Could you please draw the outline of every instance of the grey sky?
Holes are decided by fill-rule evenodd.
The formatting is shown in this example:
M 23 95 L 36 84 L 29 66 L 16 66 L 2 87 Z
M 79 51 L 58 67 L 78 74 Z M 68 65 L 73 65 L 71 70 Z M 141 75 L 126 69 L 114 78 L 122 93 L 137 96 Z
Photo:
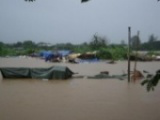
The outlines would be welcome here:
M 109 43 L 120 43 L 121 39 L 127 41 L 128 35 L 127 30 L 130 25 L 132 28 L 132 35 L 136 34 L 138 29 L 140 32 L 140 37 L 143 42 L 148 40 L 149 35 L 153 34 L 159 38 L 160 38 L 160 3 L 155 0 L 92 0 L 89 2 L 82 4 L 81 5 L 80 0 L 36 0 L 36 2 L 24 2 L 24 0 L 0 0 L 0 41 L 7 43 L 11 42 L 11 43 L 19 41 L 30 40 L 37 42 L 47 42 L 55 44 L 56 43 L 65 43 L 70 42 L 74 44 L 86 42 L 89 42 L 94 34 L 97 32 L 100 36 L 104 36 L 109 39 Z

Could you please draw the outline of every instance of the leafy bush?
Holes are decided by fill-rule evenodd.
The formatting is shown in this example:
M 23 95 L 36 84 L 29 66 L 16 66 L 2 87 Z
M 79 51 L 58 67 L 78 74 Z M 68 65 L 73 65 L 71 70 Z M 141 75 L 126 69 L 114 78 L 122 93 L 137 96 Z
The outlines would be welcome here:
M 110 46 L 112 47 L 105 48 L 101 48 L 98 53 L 98 57 L 102 59 L 111 59 L 116 60 L 123 59 L 127 58 L 127 49 L 123 48 L 125 47 L 114 46 Z
M 146 87 L 147 91 L 154 90 L 155 86 L 157 86 L 158 83 L 160 79 L 160 70 L 158 70 L 155 75 L 152 75 L 148 74 L 146 80 L 145 80 L 140 84 L 142 85 L 146 85 Z
M 112 59 L 112 53 L 108 50 L 110 49 L 102 48 L 101 48 L 98 53 L 97 56 L 101 59 Z

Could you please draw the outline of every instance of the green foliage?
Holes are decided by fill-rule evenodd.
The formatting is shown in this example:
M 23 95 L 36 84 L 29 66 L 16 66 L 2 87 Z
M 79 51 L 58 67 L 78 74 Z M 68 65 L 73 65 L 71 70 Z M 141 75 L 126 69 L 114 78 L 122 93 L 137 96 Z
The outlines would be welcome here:
M 94 35 L 92 39 L 89 43 L 84 43 L 76 45 L 74 45 L 71 43 L 66 43 L 56 44 L 51 46 L 50 44 L 42 42 L 37 44 L 30 40 L 25 41 L 23 42 L 19 42 L 12 44 L 5 44 L 2 42 L 0 42 L 0 56 L 4 56 L 11 55 L 9 56 L 22 55 L 29 55 L 35 52 L 37 52 L 43 50 L 63 50 L 65 49 L 70 50 L 77 53 L 82 53 L 94 51 L 97 51 L 97 56 L 101 59 L 109 59 L 116 60 L 123 59 L 127 59 L 127 48 L 125 44 L 117 45 L 111 45 L 107 44 L 107 40 L 105 37 L 97 36 L 99 35 Z M 153 46 L 154 44 L 154 49 L 160 49 L 160 41 L 156 41 L 152 39 L 154 38 L 153 36 L 149 38 L 153 40 L 150 40 L 146 43 L 149 47 L 150 45 Z M 138 39 L 140 39 L 136 37 L 138 36 L 134 36 L 132 40 L 134 40 L 135 41 L 131 43 L 134 45 L 135 44 L 134 42 Z M 156 52 L 151 52 L 155 50 L 153 50 L 148 54 L 152 55 Z M 145 45 L 144 43 L 143 45 Z
M 148 42 L 146 42 L 142 44 L 141 45 L 140 50 L 148 50 L 149 51 L 160 50 L 160 46 L 159 48 L 160 44 L 160 42 L 157 37 L 156 38 L 153 34 L 149 36 Z
M 79 53 L 84 53 L 89 51 L 93 51 L 92 50 L 89 45 L 90 44 L 84 43 L 83 43 L 79 45 L 75 45 L 75 47 L 73 49 L 74 52 Z
M 153 75 L 149 75 L 149 73 L 147 79 L 142 82 L 141 84 L 142 86 L 146 85 L 146 88 L 149 93 L 150 90 L 154 90 L 155 86 L 157 86 L 158 83 L 160 79 L 160 71 L 159 69 L 153 77 Z
M 113 45 L 105 48 L 101 48 L 98 53 L 97 56 L 102 59 L 111 59 L 116 60 L 123 59 L 127 58 L 127 49 L 121 46 L 115 45 Z
M 0 56 L 4 56 L 13 54 L 14 50 L 13 52 L 8 45 L 3 43 L 4 42 L 0 42 Z
M 30 40 L 25 41 L 23 42 L 23 46 L 25 49 L 28 48 L 35 48 L 36 47 L 35 43 Z
M 11 56 L 24 55 L 28 55 L 32 53 L 33 53 L 36 48 L 35 42 L 34 44 L 32 41 L 25 41 L 22 43 L 23 42 L 18 42 L 14 44 L 8 44 L 0 43 L 0 56 Z
M 119 45 L 110 45 L 106 46 L 105 40 L 100 37 L 96 37 L 97 42 L 98 41 L 95 45 L 91 46 L 92 40 L 91 43 L 83 43 L 78 45 L 74 45 L 70 43 L 62 44 L 57 44 L 53 46 L 47 46 L 49 45 L 44 43 L 42 44 L 39 43 L 37 44 L 29 40 L 28 41 L 13 43 L 15 44 L 9 44 L 0 43 L 0 56 L 5 56 L 9 55 L 10 56 L 25 55 L 29 55 L 35 52 L 37 52 L 43 50 L 60 50 L 65 49 L 70 50 L 77 53 L 84 53 L 94 51 L 96 50 L 98 52 L 97 56 L 102 59 L 114 59 L 112 60 L 125 59 L 126 57 L 127 52 L 126 54 L 127 49 L 123 46 Z M 96 45 L 97 49 L 93 49 Z
M 142 43 L 141 50 L 149 50 L 153 51 L 156 50 L 160 50 L 160 46 L 159 48 L 160 44 L 160 41 L 155 41 L 151 43 L 147 42 L 143 44 Z
M 112 59 L 112 54 L 110 50 L 106 48 L 101 48 L 98 53 L 97 56 L 101 59 Z
M 154 36 L 154 34 L 150 35 L 149 38 L 148 43 L 152 43 L 158 40 L 158 38 Z
M 0 56 L 8 56 L 6 55 L 11 56 L 15 56 L 16 54 L 17 53 L 13 50 L 9 48 L 3 47 L 4 48 L 0 49 Z
M 61 49 L 65 50 L 63 49 L 72 50 L 74 49 L 74 45 L 70 43 L 60 43 L 62 44 L 57 44 L 52 48 L 57 50 Z

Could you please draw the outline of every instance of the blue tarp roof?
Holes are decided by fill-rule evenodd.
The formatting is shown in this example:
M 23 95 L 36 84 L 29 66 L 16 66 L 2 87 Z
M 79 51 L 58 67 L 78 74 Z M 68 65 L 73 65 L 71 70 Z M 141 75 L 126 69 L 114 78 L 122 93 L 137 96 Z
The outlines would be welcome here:
M 51 51 L 41 51 L 40 54 L 40 56 L 45 58 L 49 56 L 53 56 L 53 52 Z
M 72 52 L 69 50 L 60 50 L 55 52 L 49 51 L 42 51 L 40 52 L 40 56 L 44 58 L 51 57 L 52 56 L 53 57 L 58 55 L 64 57 L 70 54 Z

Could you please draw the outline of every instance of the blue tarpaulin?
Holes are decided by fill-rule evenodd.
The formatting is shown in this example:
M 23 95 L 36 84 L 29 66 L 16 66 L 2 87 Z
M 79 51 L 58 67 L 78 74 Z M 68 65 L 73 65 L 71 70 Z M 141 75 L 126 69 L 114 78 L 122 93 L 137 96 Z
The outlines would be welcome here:
M 40 54 L 41 57 L 45 58 L 49 56 L 53 55 L 53 52 L 49 51 L 41 51 Z
M 54 55 L 52 51 L 41 51 L 40 53 L 40 57 L 44 58 L 46 61 L 47 61 L 54 57 Z
M 71 51 L 69 50 L 60 50 L 58 51 L 53 52 L 51 51 L 41 51 L 40 53 L 40 57 L 44 58 L 46 61 L 59 57 L 62 58 L 60 57 L 65 57 L 71 53 Z

